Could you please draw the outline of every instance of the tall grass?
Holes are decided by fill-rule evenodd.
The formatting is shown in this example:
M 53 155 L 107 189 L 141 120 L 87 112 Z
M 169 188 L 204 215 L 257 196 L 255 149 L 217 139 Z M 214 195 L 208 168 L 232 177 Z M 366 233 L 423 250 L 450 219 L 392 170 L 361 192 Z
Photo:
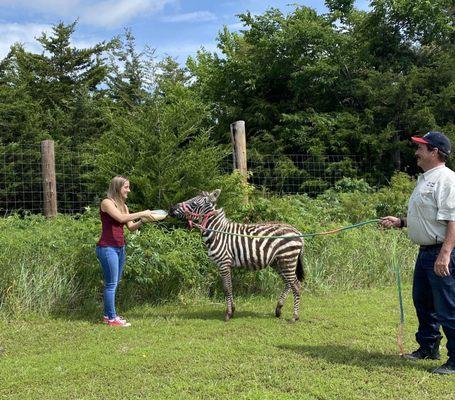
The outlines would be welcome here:
M 14 216 L 0 220 L 1 238 L 4 250 L 0 255 L 0 306 L 7 315 L 20 315 L 30 311 L 42 314 L 53 312 L 65 312 L 99 304 L 101 300 L 102 276 L 94 250 L 99 227 L 97 218 L 76 220 L 70 217 L 61 216 L 49 222 L 39 217 L 29 217 L 24 220 Z M 139 235 L 129 235 L 125 275 L 120 291 L 119 300 L 127 303 L 160 302 L 188 296 L 214 296 L 222 299 L 223 293 L 216 266 L 209 260 L 198 233 L 162 227 L 148 226 Z M 390 244 L 397 234 L 397 249 L 405 283 L 410 280 L 415 254 L 415 247 L 411 245 L 405 235 L 372 227 L 363 227 L 342 234 L 306 239 L 304 265 L 306 275 L 305 290 L 350 289 L 394 284 L 394 274 L 391 264 Z M 257 272 L 236 269 L 233 274 L 234 295 L 247 295 L 251 294 L 276 295 L 282 288 L 281 278 L 270 268 Z
M 0 255 L 0 307 L 9 314 L 19 315 L 30 311 L 41 313 L 60 310 L 68 310 L 77 306 L 92 296 L 96 291 L 94 287 L 99 281 L 99 273 L 93 269 L 92 258 L 88 253 L 91 249 L 91 242 L 95 237 L 91 230 L 94 222 L 86 221 L 77 221 L 67 217 L 60 217 L 54 220 L 46 220 L 40 216 L 31 216 L 24 219 L 14 216 L 0 220 L 1 231 L 0 235 L 3 251 Z
M 410 243 L 404 232 L 390 231 L 381 230 L 376 227 L 363 227 L 358 229 L 344 232 L 335 236 L 311 239 L 306 242 L 306 258 L 307 285 L 311 288 L 319 289 L 332 288 L 348 289 L 390 285 L 395 283 L 395 274 L 392 264 L 392 252 L 391 243 L 396 240 L 397 244 L 396 251 L 404 281 L 410 282 L 416 255 L 416 247 Z

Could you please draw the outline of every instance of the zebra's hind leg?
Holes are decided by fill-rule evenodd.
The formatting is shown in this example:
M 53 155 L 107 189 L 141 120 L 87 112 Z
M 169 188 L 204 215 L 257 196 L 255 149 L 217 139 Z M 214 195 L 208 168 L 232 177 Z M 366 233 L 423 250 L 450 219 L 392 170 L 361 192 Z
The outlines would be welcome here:
M 296 277 L 292 285 L 292 288 L 294 300 L 294 313 L 291 322 L 295 322 L 300 319 L 299 318 L 300 295 L 301 284 L 298 280 Z
M 294 300 L 294 310 L 293 317 L 289 322 L 296 322 L 299 318 L 300 289 L 301 285 L 296 276 L 294 271 L 289 267 L 289 263 L 284 261 L 279 272 L 283 279 L 285 284 L 285 288 L 280 296 L 275 312 L 275 314 L 278 318 L 281 314 L 281 308 L 283 307 L 285 299 L 292 288 Z
M 275 311 L 275 315 L 278 319 L 281 315 L 281 311 L 287 297 L 291 289 L 291 283 L 285 279 L 287 278 L 282 274 L 280 274 L 282 277 L 285 284 L 285 287 L 283 291 L 280 295 L 278 301 Z
M 226 304 L 227 306 L 224 319 L 228 322 L 232 317 L 235 310 L 235 307 L 233 303 L 232 284 L 231 273 L 231 269 L 230 265 L 223 265 L 220 269 L 220 273 L 226 300 Z

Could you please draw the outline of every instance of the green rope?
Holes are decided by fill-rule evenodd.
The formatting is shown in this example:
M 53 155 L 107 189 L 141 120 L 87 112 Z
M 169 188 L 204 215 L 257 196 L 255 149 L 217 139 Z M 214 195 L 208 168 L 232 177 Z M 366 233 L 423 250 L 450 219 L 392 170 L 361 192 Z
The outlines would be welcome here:
M 325 235 L 337 233 L 370 224 L 379 222 L 381 219 L 373 219 L 328 231 L 323 232 L 309 233 L 297 235 L 262 236 L 232 233 L 208 228 L 204 228 L 198 224 L 193 224 L 202 230 L 226 235 L 250 238 L 265 239 L 294 238 L 300 237 L 303 238 L 307 238 L 321 235 Z M 397 255 L 397 243 L 398 239 L 396 238 L 393 242 L 392 247 L 391 258 L 392 266 L 395 271 L 398 295 L 400 314 L 400 321 L 397 340 L 400 354 L 404 354 L 403 345 L 403 340 L 404 320 L 405 320 L 402 295 L 401 275 Z
M 232 236 L 244 237 L 249 238 L 268 239 L 291 238 L 304 238 L 313 237 L 319 235 L 325 235 L 337 233 L 343 231 L 352 229 L 363 226 L 369 224 L 376 223 L 380 221 L 380 219 L 373 219 L 362 222 L 328 231 L 322 232 L 310 233 L 295 235 L 290 235 L 268 236 L 262 236 L 242 234 L 227 232 L 208 228 L 204 228 L 198 224 L 193 224 L 204 231 L 219 233 Z
M 400 322 L 398 330 L 397 343 L 399 348 L 399 352 L 401 355 L 404 354 L 404 347 L 403 343 L 404 341 L 403 336 L 405 317 L 403 304 L 402 293 L 401 274 L 397 256 L 397 246 L 398 238 L 393 239 L 391 257 L 392 266 L 395 272 L 396 278 L 398 296 L 400 315 Z
M 404 311 L 403 304 L 402 293 L 401 274 L 399 264 L 397 260 L 396 251 L 396 241 L 394 241 L 392 249 L 392 264 L 394 268 L 396 275 L 397 286 L 400 311 L 400 322 L 404 324 Z
M 325 235 L 337 233 L 370 224 L 379 222 L 381 219 L 372 219 L 345 227 L 323 232 L 309 233 L 297 235 L 262 236 L 240 234 L 216 230 L 208 228 L 204 228 L 198 224 L 194 225 L 198 227 L 203 231 L 206 231 L 218 233 L 226 235 L 250 238 L 265 239 L 294 238 L 300 237 L 305 238 L 321 235 Z M 397 342 L 401 356 L 404 353 L 403 340 L 404 322 L 405 318 L 404 313 L 402 294 L 401 276 L 400 269 L 397 257 L 397 243 L 398 239 L 396 238 L 393 242 L 392 247 L 391 258 L 392 266 L 395 271 L 398 295 L 400 314 L 400 321 L 397 338 Z

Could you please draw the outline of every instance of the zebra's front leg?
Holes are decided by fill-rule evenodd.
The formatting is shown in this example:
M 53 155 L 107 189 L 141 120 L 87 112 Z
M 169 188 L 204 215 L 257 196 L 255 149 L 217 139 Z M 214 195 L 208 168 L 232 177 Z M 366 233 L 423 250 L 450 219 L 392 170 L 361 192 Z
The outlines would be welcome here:
M 225 321 L 229 321 L 232 317 L 235 310 L 235 307 L 233 303 L 232 285 L 231 270 L 231 264 L 225 264 L 220 267 L 220 273 L 226 300 L 226 304 L 227 306 L 225 314 Z

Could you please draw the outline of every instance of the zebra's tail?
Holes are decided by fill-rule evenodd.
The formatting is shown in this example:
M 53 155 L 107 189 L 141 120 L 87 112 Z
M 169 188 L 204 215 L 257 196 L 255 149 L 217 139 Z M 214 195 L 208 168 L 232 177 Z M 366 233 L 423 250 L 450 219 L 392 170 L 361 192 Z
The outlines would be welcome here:
M 303 267 L 303 246 L 302 249 L 299 255 L 296 268 L 296 276 L 299 282 L 301 282 L 304 280 L 305 276 L 304 270 Z

